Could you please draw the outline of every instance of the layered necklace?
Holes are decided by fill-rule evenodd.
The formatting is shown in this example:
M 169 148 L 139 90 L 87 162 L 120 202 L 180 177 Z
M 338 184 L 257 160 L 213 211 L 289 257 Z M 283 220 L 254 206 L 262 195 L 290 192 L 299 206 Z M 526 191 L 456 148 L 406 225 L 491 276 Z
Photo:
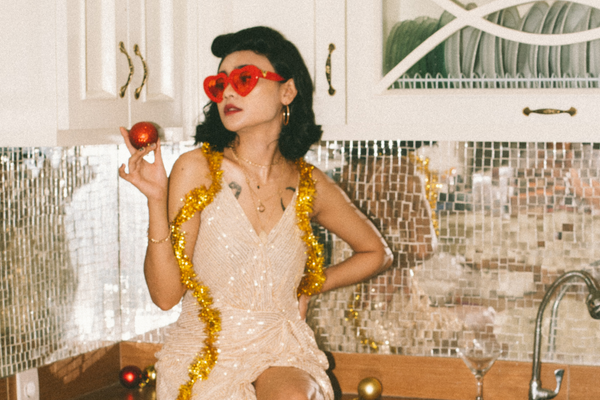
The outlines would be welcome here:
M 264 203 L 276 196 L 281 196 L 282 192 L 281 187 L 277 192 L 262 201 L 254 190 L 250 182 L 252 179 L 248 175 L 246 169 L 240 162 L 240 160 L 245 162 L 250 165 L 262 168 L 269 168 L 273 166 L 281 164 L 282 158 L 272 164 L 266 165 L 255 163 L 242 157 L 238 155 L 234 147 L 232 147 L 232 153 L 234 157 L 240 166 L 246 182 L 251 194 L 251 196 L 255 205 L 255 210 L 259 213 L 264 213 L 266 209 Z M 257 189 L 260 189 L 260 185 L 256 182 L 255 182 Z M 260 214 L 256 214 L 259 218 L 260 221 Z
M 248 176 L 244 170 L 242 169 L 245 179 L 256 207 L 255 206 L 256 211 L 260 213 L 264 213 L 266 209 L 266 208 L 263 202 L 252 188 L 249 177 Z M 276 196 L 281 196 L 282 192 L 281 188 L 278 191 L 270 196 L 264 200 L 266 202 L 272 198 Z

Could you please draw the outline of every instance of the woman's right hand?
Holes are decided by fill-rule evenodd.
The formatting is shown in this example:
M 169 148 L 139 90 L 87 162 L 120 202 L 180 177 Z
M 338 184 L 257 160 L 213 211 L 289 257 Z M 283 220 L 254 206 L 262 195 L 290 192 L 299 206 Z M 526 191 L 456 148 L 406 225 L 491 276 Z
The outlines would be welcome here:
M 121 127 L 120 132 L 131 155 L 128 161 L 128 172 L 126 172 L 126 167 L 124 163 L 119 169 L 119 176 L 132 184 L 137 188 L 150 200 L 165 200 L 168 192 L 168 180 L 161 154 L 160 140 L 155 143 L 137 150 L 130 142 L 128 132 L 125 128 Z M 147 162 L 144 157 L 152 151 L 154 151 L 154 163 Z

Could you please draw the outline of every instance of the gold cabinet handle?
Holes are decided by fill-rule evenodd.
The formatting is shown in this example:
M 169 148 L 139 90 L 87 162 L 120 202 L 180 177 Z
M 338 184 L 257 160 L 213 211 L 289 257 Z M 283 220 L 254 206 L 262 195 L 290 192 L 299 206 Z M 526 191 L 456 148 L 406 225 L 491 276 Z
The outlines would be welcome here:
M 330 96 L 333 96 L 336 92 L 336 90 L 332 87 L 331 82 L 331 69 L 332 71 L 331 62 L 331 56 L 334 49 L 335 51 L 335 46 L 332 42 L 329 46 L 329 54 L 326 63 L 326 76 L 329 87 L 329 88 L 328 92 Z
M 143 67 L 144 71 L 143 78 L 141 85 L 135 90 L 135 99 L 139 99 L 140 95 L 141 92 L 146 82 L 147 78 L 147 74 L 148 72 L 146 63 L 140 51 L 139 45 L 135 44 L 134 47 L 134 53 L 138 56 L 140 57 Z
M 134 73 L 134 67 L 132 63 L 131 59 L 127 52 L 123 42 L 121 41 L 119 44 L 119 48 L 120 50 L 127 58 L 129 66 L 129 74 L 126 82 L 120 89 L 120 90 L 119 94 L 122 99 L 124 97 L 128 86 L 132 77 Z
M 576 115 L 577 111 L 574 107 L 572 107 L 568 110 L 548 109 L 542 109 L 532 110 L 528 107 L 522 110 L 524 115 L 529 116 L 531 113 L 535 113 L 545 115 L 552 115 L 564 113 L 570 114 L 570 116 L 572 116 Z

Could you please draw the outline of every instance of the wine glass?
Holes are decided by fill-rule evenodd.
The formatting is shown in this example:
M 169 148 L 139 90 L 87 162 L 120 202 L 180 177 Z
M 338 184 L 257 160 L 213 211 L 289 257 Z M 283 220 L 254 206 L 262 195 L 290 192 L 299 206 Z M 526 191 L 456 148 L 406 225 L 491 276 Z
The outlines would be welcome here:
M 483 400 L 483 377 L 492 366 L 496 360 L 502 353 L 500 346 L 496 341 L 490 340 L 480 340 L 474 339 L 461 348 L 457 348 L 457 352 L 474 375 L 477 381 L 477 393 L 476 400 Z

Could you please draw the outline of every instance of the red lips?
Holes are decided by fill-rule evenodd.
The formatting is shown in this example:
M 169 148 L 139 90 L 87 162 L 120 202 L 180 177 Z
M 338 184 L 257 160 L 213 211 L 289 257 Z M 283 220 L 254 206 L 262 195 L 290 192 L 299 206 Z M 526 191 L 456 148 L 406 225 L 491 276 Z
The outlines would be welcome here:
M 228 104 L 224 106 L 224 113 L 225 115 L 229 115 L 237 112 L 242 111 L 241 109 L 232 104 Z

